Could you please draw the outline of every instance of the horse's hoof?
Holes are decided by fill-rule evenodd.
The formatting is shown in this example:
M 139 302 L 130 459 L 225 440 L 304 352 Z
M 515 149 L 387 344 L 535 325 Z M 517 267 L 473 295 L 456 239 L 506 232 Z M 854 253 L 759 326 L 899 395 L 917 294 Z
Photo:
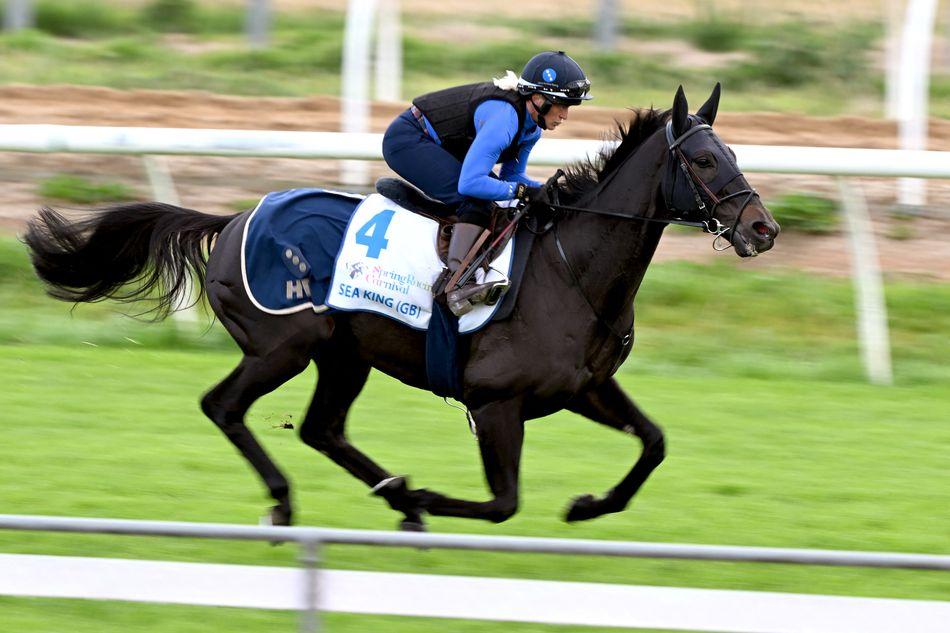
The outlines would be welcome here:
M 272 507 L 267 515 L 262 516 L 259 520 L 259 525 L 264 526 L 289 526 L 291 522 L 292 511 L 280 505 L 277 505 Z M 284 541 L 279 540 L 269 541 L 272 546 L 282 545 Z
M 425 523 L 420 520 L 403 519 L 399 524 L 399 530 L 407 532 L 428 532 Z
M 268 524 L 274 526 L 290 526 L 292 522 L 292 511 L 288 507 L 281 505 L 275 505 L 270 510 L 269 514 L 264 520 L 268 520 Z
M 594 518 L 603 514 L 601 507 L 603 502 L 590 494 L 586 494 L 574 498 L 565 516 L 565 521 L 570 522 L 574 522 Z

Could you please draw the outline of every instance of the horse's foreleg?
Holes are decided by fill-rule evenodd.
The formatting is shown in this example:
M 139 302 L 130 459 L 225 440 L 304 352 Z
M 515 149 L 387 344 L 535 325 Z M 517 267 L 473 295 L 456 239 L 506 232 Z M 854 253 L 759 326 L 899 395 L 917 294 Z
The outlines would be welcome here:
M 484 502 L 475 502 L 435 495 L 427 501 L 426 511 L 433 515 L 483 519 L 498 523 L 506 520 L 515 514 L 518 508 L 519 488 L 519 472 L 524 433 L 520 402 L 496 402 L 480 408 L 473 412 L 486 479 L 493 496 L 491 500 Z
M 235 370 L 201 399 L 202 410 L 222 431 L 259 474 L 277 505 L 271 509 L 271 522 L 276 525 L 289 525 L 292 517 L 292 510 L 287 479 L 275 464 L 245 424 L 244 417 L 253 402 L 299 373 L 310 363 L 305 355 L 283 352 L 264 357 L 245 356 Z
M 585 495 L 574 499 L 565 517 L 567 521 L 584 520 L 623 510 L 650 474 L 662 461 L 665 455 L 664 437 L 660 428 L 646 417 L 621 389 L 615 379 L 611 378 L 603 384 L 579 396 L 567 408 L 592 420 L 640 438 L 643 448 L 641 455 L 625 478 L 601 498 Z

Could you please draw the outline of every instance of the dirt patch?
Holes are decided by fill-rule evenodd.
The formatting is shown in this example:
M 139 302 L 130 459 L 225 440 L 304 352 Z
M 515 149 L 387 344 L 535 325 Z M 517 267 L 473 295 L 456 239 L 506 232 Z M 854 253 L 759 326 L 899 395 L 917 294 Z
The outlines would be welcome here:
M 231 97 L 197 92 L 121 91 L 103 88 L 0 86 L 0 124 L 40 123 L 81 125 L 339 131 L 341 106 L 336 98 L 320 96 L 304 99 Z M 166 156 L 183 206 L 225 214 L 244 208 L 268 191 L 304 186 L 340 187 L 338 161 Z M 914 221 L 892 218 L 897 185 L 893 179 L 857 179 L 872 207 L 882 263 L 887 274 L 950 280 L 950 217 L 943 211 L 950 203 L 950 182 L 929 182 L 929 210 Z M 141 158 L 132 156 L 0 153 L 0 200 L 0 228 L 16 231 L 45 202 L 38 193 L 38 183 L 56 174 L 67 173 L 130 185 L 143 199 L 152 197 Z M 854 117 L 818 118 L 777 114 L 739 114 L 722 112 L 716 122 L 717 131 L 728 143 L 889 148 L 896 147 L 896 127 L 892 122 Z M 744 264 L 757 267 L 788 266 L 832 274 L 849 274 L 849 250 L 845 236 L 808 237 L 785 234 L 770 254 Z M 550 138 L 600 138 L 614 126 L 614 120 L 629 118 L 628 111 L 584 106 L 573 111 L 569 122 Z M 785 191 L 812 191 L 836 198 L 835 180 L 826 177 L 753 174 L 749 179 L 766 200 Z M 658 258 L 708 261 L 716 257 L 706 236 L 669 231 L 662 242 Z M 406 103 L 374 103 L 372 109 L 372 131 L 381 132 Z M 931 149 L 950 150 L 950 121 L 931 120 Z M 391 175 L 380 161 L 371 165 L 371 177 Z M 550 169 L 530 170 L 539 180 L 548 176 Z
M 625 39 L 618 46 L 618 50 L 639 55 L 644 55 L 676 60 L 676 65 L 683 68 L 704 69 L 722 68 L 747 61 L 751 58 L 750 54 L 742 51 L 718 52 L 703 51 L 682 40 L 647 40 Z
M 224 42 L 210 41 L 203 40 L 187 34 L 173 33 L 161 35 L 161 41 L 162 45 L 174 51 L 186 54 L 200 54 L 233 50 L 234 46 Z

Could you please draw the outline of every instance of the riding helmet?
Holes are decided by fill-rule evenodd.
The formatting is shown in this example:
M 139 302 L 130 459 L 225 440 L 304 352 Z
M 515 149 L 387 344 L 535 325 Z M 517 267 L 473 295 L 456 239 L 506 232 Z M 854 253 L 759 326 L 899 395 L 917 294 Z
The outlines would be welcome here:
M 542 94 L 551 102 L 561 105 L 579 105 L 582 101 L 592 99 L 589 94 L 590 82 L 579 65 L 563 51 L 548 51 L 537 54 L 528 61 L 523 70 L 518 83 L 518 91 L 524 95 L 535 93 Z

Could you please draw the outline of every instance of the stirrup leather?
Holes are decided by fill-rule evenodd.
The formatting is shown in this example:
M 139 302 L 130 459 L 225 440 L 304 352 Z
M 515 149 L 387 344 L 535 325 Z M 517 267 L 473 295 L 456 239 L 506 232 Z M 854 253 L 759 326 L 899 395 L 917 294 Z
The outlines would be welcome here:
M 454 226 L 452 239 L 450 243 L 448 267 L 451 272 L 446 289 L 446 304 L 455 316 L 462 316 L 472 310 L 475 304 L 483 304 L 494 305 L 511 284 L 508 280 L 483 283 L 476 283 L 477 255 L 491 233 L 477 225 L 459 223 Z

